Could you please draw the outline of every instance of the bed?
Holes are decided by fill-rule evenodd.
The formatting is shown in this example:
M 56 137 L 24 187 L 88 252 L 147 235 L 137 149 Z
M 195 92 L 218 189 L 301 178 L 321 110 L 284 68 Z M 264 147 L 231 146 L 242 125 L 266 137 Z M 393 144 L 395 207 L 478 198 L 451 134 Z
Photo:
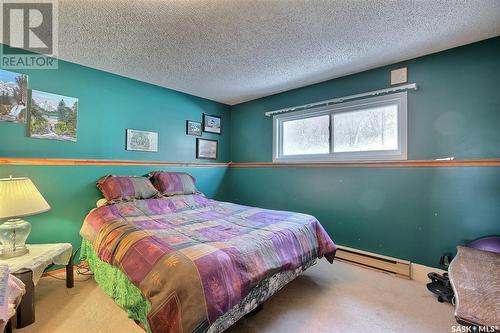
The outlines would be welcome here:
M 80 232 L 82 239 L 82 259 L 87 260 L 100 286 L 148 332 L 222 332 L 244 315 L 250 312 L 313 264 L 316 259 L 324 257 L 331 263 L 334 258 L 336 247 L 317 219 L 309 215 L 282 211 L 268 210 L 212 200 L 199 193 L 119 202 L 94 209 L 87 215 Z

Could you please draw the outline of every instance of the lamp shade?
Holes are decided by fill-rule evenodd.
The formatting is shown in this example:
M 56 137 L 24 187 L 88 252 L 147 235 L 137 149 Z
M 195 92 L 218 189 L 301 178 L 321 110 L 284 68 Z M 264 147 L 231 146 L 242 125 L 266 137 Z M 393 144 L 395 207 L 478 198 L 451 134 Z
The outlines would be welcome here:
M 30 179 L 28 178 L 11 178 L 0 179 L 0 219 L 4 219 L 15 218 L 32 215 L 47 211 L 51 208 Z

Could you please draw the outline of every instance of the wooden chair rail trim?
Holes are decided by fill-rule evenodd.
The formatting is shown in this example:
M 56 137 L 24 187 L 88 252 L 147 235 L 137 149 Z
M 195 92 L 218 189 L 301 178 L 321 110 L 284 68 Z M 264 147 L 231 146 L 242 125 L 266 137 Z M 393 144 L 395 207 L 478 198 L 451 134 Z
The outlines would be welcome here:
M 0 165 L 63 165 L 67 166 L 80 165 L 108 165 L 139 166 L 163 166 L 196 167 L 227 167 L 230 163 L 214 162 L 184 162 L 162 161 L 132 160 L 118 160 L 84 159 L 70 159 L 48 158 L 14 158 L 0 157 Z
M 443 160 L 420 160 L 360 162 L 336 162 L 314 163 L 283 163 L 261 162 L 230 163 L 220 162 L 180 162 L 164 161 L 130 160 L 78 159 L 38 158 L 18 158 L 0 157 L 0 165 L 46 165 L 63 166 L 92 165 L 97 166 L 101 165 L 130 166 L 161 166 L 184 167 L 220 167 L 243 168 L 345 168 L 407 168 L 430 167 L 500 167 L 500 159 L 491 159 Z
M 314 163 L 277 163 L 267 162 L 261 163 L 257 162 L 243 163 L 230 163 L 230 167 L 237 168 L 295 168 L 299 167 L 312 168 L 407 168 L 430 167 L 500 167 L 500 159 L 474 159 L 472 160 L 417 160 L 395 161 L 353 162 L 336 162 Z

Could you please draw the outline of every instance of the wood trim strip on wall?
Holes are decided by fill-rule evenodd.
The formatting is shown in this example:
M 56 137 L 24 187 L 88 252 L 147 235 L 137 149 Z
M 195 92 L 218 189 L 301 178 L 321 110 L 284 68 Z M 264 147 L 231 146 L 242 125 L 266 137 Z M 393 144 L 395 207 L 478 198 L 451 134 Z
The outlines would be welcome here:
M 430 167 L 500 167 L 500 159 L 443 160 L 414 160 L 398 161 L 376 162 L 336 162 L 314 163 L 282 163 L 262 162 L 230 163 L 220 162 L 180 162 L 164 161 L 130 160 L 113 160 L 91 159 L 71 159 L 49 158 L 18 158 L 0 157 L 0 165 L 85 165 L 105 165 L 138 166 L 162 166 L 185 167 L 223 167 L 246 168 L 275 168 L 290 167 L 313 168 L 407 168 Z
M 48 158 L 12 158 L 0 157 L 0 165 L 71 165 L 112 165 L 119 166 L 117 165 L 130 166 L 164 166 L 187 167 L 227 167 L 230 163 L 216 162 L 183 162 L 161 161 L 133 160 L 112 160 L 90 159 L 70 159 Z
M 407 168 L 430 167 L 500 167 L 500 159 L 475 159 L 473 160 L 408 160 L 402 161 L 372 162 L 336 162 L 314 163 L 277 163 L 267 162 L 261 163 L 257 162 L 243 163 L 230 163 L 230 167 L 241 168 L 270 168 L 291 167 L 320 168 Z

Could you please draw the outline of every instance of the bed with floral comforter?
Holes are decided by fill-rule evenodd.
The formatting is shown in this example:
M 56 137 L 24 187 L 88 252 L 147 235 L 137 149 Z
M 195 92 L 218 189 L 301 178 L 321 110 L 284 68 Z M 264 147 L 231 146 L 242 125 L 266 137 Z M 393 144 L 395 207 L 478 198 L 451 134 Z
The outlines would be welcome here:
M 150 304 L 147 320 L 149 330 L 154 333 L 165 332 L 207 332 L 212 324 L 238 306 L 260 284 L 278 273 L 293 272 L 324 256 L 331 263 L 337 248 L 316 218 L 309 215 L 282 211 L 275 211 L 210 200 L 199 194 L 194 194 L 117 203 L 92 210 L 86 218 L 80 232 L 81 236 L 91 245 L 98 259 L 119 269 L 141 293 Z

